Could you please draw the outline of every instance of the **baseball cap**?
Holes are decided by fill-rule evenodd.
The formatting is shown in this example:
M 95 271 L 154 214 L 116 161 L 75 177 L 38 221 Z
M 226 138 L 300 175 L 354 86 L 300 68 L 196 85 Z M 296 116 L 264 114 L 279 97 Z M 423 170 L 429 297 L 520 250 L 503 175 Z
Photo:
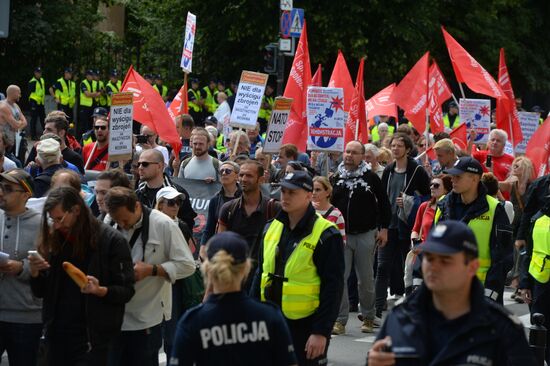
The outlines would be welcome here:
M 99 117 L 99 116 L 103 117 L 107 117 L 108 115 L 108 111 L 106 108 L 100 107 L 96 107 L 93 112 L 92 118 L 93 117 Z
M 65 68 L 64 72 L 72 73 L 73 71 L 74 70 L 70 67 L 66 67 L 68 68 Z
M 425 252 L 440 254 L 454 254 L 460 252 L 466 252 L 477 255 L 478 254 L 478 250 L 476 238 L 472 230 L 464 223 L 460 221 L 449 220 L 438 223 L 432 230 L 425 241 L 418 247 Z
M 178 191 L 173 187 L 169 186 L 168 187 L 164 187 L 158 191 L 156 195 L 156 199 L 157 201 L 162 198 L 167 199 L 173 199 L 184 195 L 182 193 Z
M 212 116 L 207 116 L 204 121 L 205 125 L 212 125 L 217 126 L 218 121 L 216 117 Z
M 52 138 L 48 138 L 43 140 L 42 140 L 38 143 L 37 150 L 38 155 L 43 156 L 51 155 L 55 155 L 60 153 L 60 146 L 59 142 L 58 142 Z
M 34 71 L 35 72 L 42 72 L 41 67 L 39 66 L 35 68 Z
M 0 173 L 0 180 L 6 180 L 12 183 L 18 184 L 26 191 L 31 194 L 33 194 L 34 188 L 34 184 L 32 178 L 25 170 L 21 169 L 13 169 L 4 173 Z
M 90 69 L 88 69 L 85 74 L 88 75 L 92 75 L 92 77 L 95 73 L 94 70 Z
M 469 156 L 465 156 L 458 159 L 454 164 L 453 168 L 445 170 L 443 174 L 455 175 L 459 175 L 466 172 L 481 175 L 483 174 L 483 169 L 481 164 L 475 159 Z
M 234 232 L 226 231 L 215 235 L 207 242 L 207 256 L 210 261 L 218 251 L 223 250 L 233 257 L 233 264 L 238 264 L 243 263 L 247 260 L 248 246 L 247 241 L 240 235 Z
M 110 76 L 116 76 L 114 77 L 118 76 L 118 71 L 116 69 L 112 69 L 110 73 Z
M 309 192 L 313 192 L 313 182 L 311 176 L 307 172 L 303 171 L 296 171 L 291 173 L 286 174 L 283 179 L 280 183 L 280 186 L 289 189 L 293 190 L 298 189 L 303 189 Z
M 191 83 L 199 83 L 199 79 L 197 78 L 191 78 L 189 79 Z
M 450 101 L 448 107 L 450 108 L 455 107 L 453 108 L 458 108 L 458 106 L 456 102 L 452 101 Z

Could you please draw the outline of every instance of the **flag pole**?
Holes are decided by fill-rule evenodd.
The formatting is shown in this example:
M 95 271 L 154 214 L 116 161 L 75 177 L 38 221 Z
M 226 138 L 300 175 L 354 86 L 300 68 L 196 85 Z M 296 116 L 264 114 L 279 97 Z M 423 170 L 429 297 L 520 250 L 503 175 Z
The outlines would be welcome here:
M 357 118 L 355 122 L 355 140 L 358 140 L 358 136 L 359 130 L 358 132 L 359 126 L 359 119 Z
M 181 103 L 179 108 L 179 112 L 181 115 L 184 107 L 183 98 L 185 98 L 185 96 L 182 96 L 182 103 Z M 188 75 L 188 73 L 186 72 L 184 72 L 184 85 L 187 85 Z M 188 91 L 189 90 L 185 90 L 186 94 Z
M 453 94 L 455 93 L 451 93 L 452 98 L 454 102 L 458 105 L 459 105 L 459 103 L 455 95 Z
M 459 87 L 461 92 L 462 98 L 466 99 L 465 98 L 465 95 L 464 90 L 462 85 L 463 84 L 459 82 L 458 85 L 459 83 Z
M 512 118 L 510 114 L 509 113 L 509 118 L 508 116 L 509 122 L 509 127 L 511 140 L 512 146 L 512 154 L 515 158 L 515 153 L 514 136 L 514 132 L 512 128 Z

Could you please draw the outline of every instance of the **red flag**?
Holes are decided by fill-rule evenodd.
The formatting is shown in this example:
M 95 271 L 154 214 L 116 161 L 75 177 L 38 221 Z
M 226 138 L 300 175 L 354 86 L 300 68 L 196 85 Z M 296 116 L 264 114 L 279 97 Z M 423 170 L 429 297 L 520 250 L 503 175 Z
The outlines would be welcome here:
M 394 91 L 393 96 L 395 101 L 405 112 L 405 116 L 414 126 L 420 134 L 424 133 L 426 126 L 426 114 L 428 87 L 428 74 L 429 52 L 426 52 L 397 86 Z
M 452 93 L 439 68 L 434 60 L 429 70 L 429 96 L 428 94 L 430 113 L 430 128 L 432 133 L 435 133 L 444 131 L 444 127 L 443 116 L 441 106 L 444 102 L 452 96 Z
M 358 127 L 357 135 L 357 139 L 364 144 L 368 143 L 368 135 L 367 122 L 365 108 L 364 85 L 363 79 L 364 67 L 364 58 L 362 58 L 358 70 L 355 87 L 348 116 L 345 127 L 345 141 L 346 145 L 350 141 L 355 140 L 356 132 L 356 127 Z
M 351 102 L 353 97 L 354 89 L 353 83 L 343 55 L 339 50 L 337 59 L 331 76 L 329 82 L 328 87 L 343 88 L 344 94 L 344 112 L 349 113 Z
M 366 101 L 365 106 L 367 112 L 368 110 L 368 117 L 371 118 L 381 115 L 391 116 L 397 119 L 398 116 L 397 111 L 397 107 L 393 98 L 393 92 L 397 84 L 393 83 L 382 90 Z
M 168 109 L 168 111 L 172 119 L 175 120 L 175 118 L 183 113 L 188 113 L 188 103 L 187 82 L 187 78 L 185 78 L 184 85 L 180 89 L 176 96 L 174 98 Z
M 526 150 L 526 155 L 533 163 L 535 170 L 535 176 L 540 177 L 544 175 L 550 174 L 550 116 L 538 128 L 532 136 L 527 145 Z
M 121 89 L 121 91 L 127 91 L 132 92 L 134 97 L 133 104 L 133 119 L 147 126 L 155 131 L 163 141 L 172 145 L 174 154 L 178 154 L 181 148 L 181 142 L 175 124 L 170 115 L 159 93 L 136 71 L 130 66 Z
M 311 86 L 315 86 L 322 87 L 322 65 L 318 63 L 318 67 L 313 77 L 311 82 Z
M 283 144 L 291 143 L 297 146 L 298 150 L 304 152 L 306 151 L 307 135 L 307 117 L 306 113 L 307 101 L 307 89 L 311 82 L 311 72 L 306 27 L 306 22 L 304 21 L 303 27 L 298 45 L 296 51 L 290 73 L 284 93 L 284 97 L 293 99 L 290 113 L 284 133 L 282 141 Z
M 506 96 L 494 79 L 464 48 L 442 27 L 442 30 L 456 77 L 459 83 L 465 83 L 472 91 L 493 97 L 497 99 L 502 98 L 506 98 Z
M 501 88 L 508 99 L 497 99 L 496 116 L 496 122 L 497 128 L 501 129 L 507 132 L 514 147 L 523 140 L 523 136 L 515 103 L 515 98 L 506 63 L 504 49 L 500 48 L 499 69 L 499 73 L 498 82 Z
M 450 137 L 454 144 L 456 148 L 465 151 L 467 150 L 468 142 L 467 127 L 465 123 L 461 123 L 460 126 L 457 127 L 451 131 L 450 136 Z

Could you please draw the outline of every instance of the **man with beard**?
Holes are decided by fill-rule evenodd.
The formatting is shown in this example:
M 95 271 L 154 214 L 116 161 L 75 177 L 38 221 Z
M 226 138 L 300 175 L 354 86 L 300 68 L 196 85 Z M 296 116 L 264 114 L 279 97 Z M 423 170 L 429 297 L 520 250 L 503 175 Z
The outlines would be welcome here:
M 21 96 L 21 91 L 19 87 L 15 85 L 9 85 L 6 91 L 6 100 L 1 102 L 0 103 L 0 126 L 6 135 L 9 145 L 9 150 L 15 146 L 15 134 L 20 130 L 26 128 L 27 122 L 25 117 L 17 103 Z
M 219 161 L 208 154 L 208 149 L 211 141 L 211 137 L 207 130 L 201 127 L 198 127 L 193 130 L 191 137 L 191 141 L 193 156 L 182 161 L 177 177 L 182 178 L 202 180 L 208 183 L 219 181 Z
M 109 129 L 108 121 L 105 119 L 99 119 L 94 122 L 94 129 L 96 137 L 96 143 L 85 145 L 83 149 L 83 159 L 85 163 L 84 168 L 86 170 L 90 170 L 103 171 L 107 169 L 108 155 Z

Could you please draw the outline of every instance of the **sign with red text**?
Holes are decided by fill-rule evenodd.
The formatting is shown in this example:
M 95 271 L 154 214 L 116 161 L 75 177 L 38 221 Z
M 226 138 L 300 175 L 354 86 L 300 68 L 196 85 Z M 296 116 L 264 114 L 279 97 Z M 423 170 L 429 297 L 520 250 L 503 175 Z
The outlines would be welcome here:
M 313 87 L 309 87 L 307 94 L 307 113 L 308 135 L 307 146 L 308 150 L 325 151 L 334 151 L 343 152 L 344 148 L 344 136 L 345 122 L 347 118 L 344 108 L 344 93 L 343 88 Z

